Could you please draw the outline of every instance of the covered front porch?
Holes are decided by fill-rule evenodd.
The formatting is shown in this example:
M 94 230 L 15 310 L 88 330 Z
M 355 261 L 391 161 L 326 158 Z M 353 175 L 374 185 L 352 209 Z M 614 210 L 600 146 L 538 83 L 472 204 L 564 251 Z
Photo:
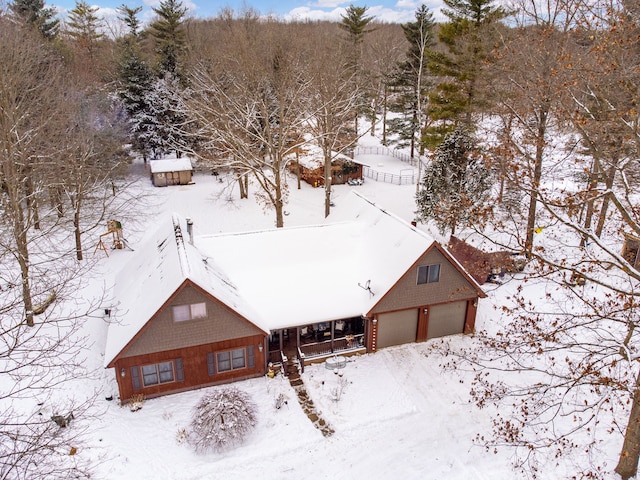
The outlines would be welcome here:
M 350 318 L 304 325 L 295 327 L 276 330 L 272 330 L 268 338 L 268 362 L 274 365 L 284 365 L 288 359 L 297 358 L 303 367 L 305 362 L 314 362 L 338 354 L 365 352 L 365 333 L 366 323 L 364 318 L 359 317 Z

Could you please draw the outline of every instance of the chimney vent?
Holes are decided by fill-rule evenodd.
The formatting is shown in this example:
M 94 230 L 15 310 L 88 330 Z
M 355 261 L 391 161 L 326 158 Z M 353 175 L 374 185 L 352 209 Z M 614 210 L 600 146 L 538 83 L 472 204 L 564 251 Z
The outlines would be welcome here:
M 193 228 L 193 223 L 192 219 L 188 218 L 186 219 L 187 227 L 187 231 L 189 236 L 189 240 L 190 244 L 194 245 Z

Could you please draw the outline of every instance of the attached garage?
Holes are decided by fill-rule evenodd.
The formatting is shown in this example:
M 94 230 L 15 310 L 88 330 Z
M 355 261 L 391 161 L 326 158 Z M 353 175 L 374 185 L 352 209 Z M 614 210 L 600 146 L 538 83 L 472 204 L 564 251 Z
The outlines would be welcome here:
M 377 347 L 380 348 L 408 343 L 416 341 L 417 328 L 418 324 L 418 309 L 412 309 L 397 312 L 382 314 L 378 315 L 378 338 Z
M 437 305 L 429 307 L 427 338 L 435 338 L 450 335 L 464 333 L 465 320 L 467 311 L 467 300 L 455 302 Z

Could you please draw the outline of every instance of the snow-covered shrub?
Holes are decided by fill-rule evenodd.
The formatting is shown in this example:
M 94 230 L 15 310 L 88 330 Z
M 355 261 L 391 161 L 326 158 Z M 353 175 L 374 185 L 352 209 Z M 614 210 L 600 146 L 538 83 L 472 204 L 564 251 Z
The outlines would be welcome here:
M 197 452 L 202 453 L 213 451 L 220 451 L 241 444 L 256 424 L 256 407 L 248 394 L 234 387 L 227 387 L 204 396 L 194 408 L 193 417 L 190 425 L 189 442 Z
M 187 429 L 183 427 L 180 427 L 176 433 L 176 441 L 178 444 L 182 444 L 187 440 L 188 436 Z
M 144 401 L 144 395 L 142 394 L 134 394 L 130 399 L 128 403 L 128 405 L 130 409 L 130 411 L 134 412 L 139 410 L 143 407 Z

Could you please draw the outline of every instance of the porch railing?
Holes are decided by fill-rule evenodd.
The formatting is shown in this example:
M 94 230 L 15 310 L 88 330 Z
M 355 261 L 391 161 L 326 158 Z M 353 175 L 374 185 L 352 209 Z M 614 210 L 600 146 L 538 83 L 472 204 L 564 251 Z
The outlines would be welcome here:
M 281 360 L 281 354 L 280 350 L 274 350 L 268 352 L 268 360 L 267 358 L 268 363 L 270 363 L 274 365 L 276 365 L 280 364 Z
M 298 356 L 300 368 L 300 373 L 304 373 L 305 361 L 305 355 L 301 350 L 300 348 L 297 349 L 298 353 Z
M 309 359 L 331 355 L 337 353 L 357 350 L 364 348 L 364 335 L 362 334 L 337 338 L 332 341 L 331 340 L 327 340 L 319 342 L 305 344 L 300 346 L 300 353 L 304 354 L 304 358 Z
M 287 362 L 288 360 L 285 354 L 281 350 L 280 355 L 281 357 L 282 373 L 285 377 L 288 376 L 287 366 Z

